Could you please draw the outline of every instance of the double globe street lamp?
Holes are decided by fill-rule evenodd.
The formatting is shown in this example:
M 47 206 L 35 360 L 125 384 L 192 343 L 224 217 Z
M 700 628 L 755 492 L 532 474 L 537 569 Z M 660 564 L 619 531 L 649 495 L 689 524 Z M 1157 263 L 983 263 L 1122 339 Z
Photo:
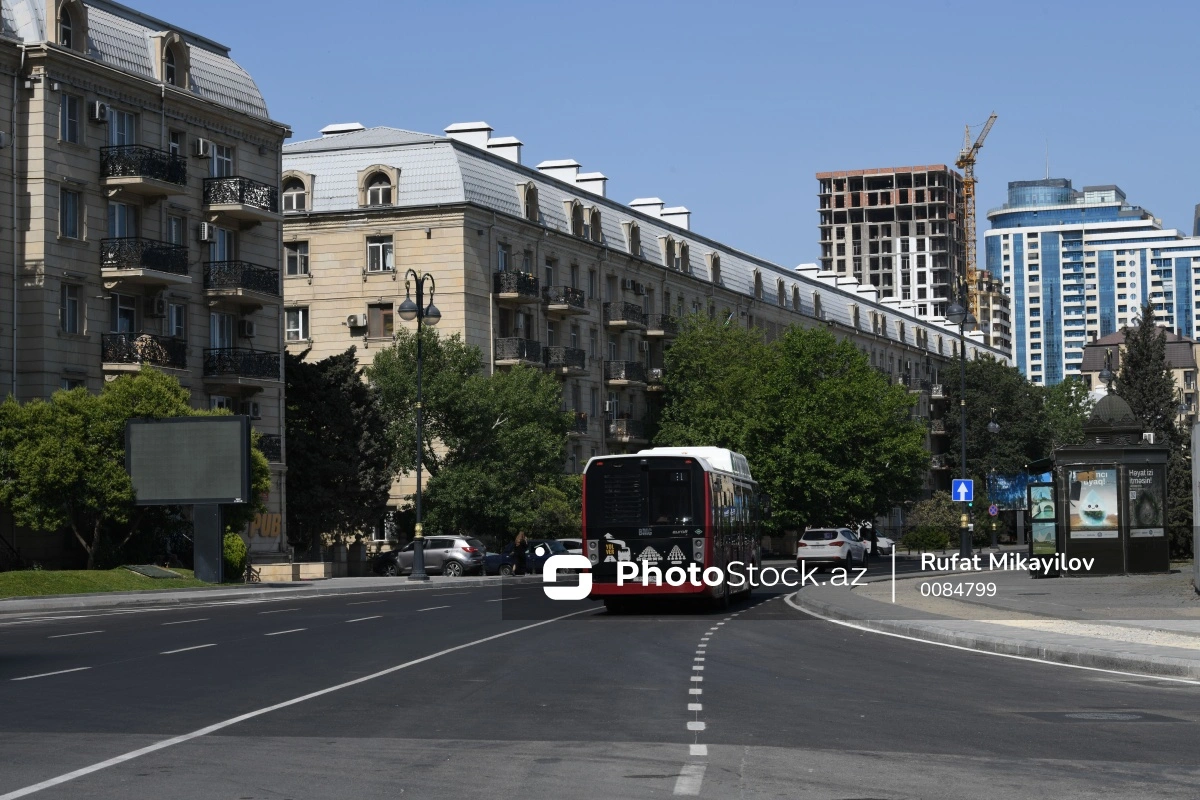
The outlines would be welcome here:
M 406 298 L 397 311 L 404 321 L 417 320 L 416 385 L 416 481 L 413 567 L 408 580 L 417 581 L 429 580 L 424 566 L 422 512 L 421 502 L 422 488 L 423 424 L 422 391 L 423 325 L 436 326 L 441 318 L 441 313 L 433 303 L 435 287 L 434 277 L 428 273 L 419 274 L 410 268 L 405 274 Z M 429 280 L 429 301 L 427 306 L 423 298 L 425 280 Z M 412 282 L 416 283 L 416 302 L 412 298 Z
M 965 334 L 967 329 L 974 329 L 977 319 L 962 305 L 955 301 L 947 310 L 946 318 L 959 328 L 960 382 L 960 414 L 961 478 L 967 480 L 966 412 L 965 391 Z M 968 514 L 964 511 L 961 516 L 960 527 L 960 557 L 970 558 L 972 545 L 968 519 Z

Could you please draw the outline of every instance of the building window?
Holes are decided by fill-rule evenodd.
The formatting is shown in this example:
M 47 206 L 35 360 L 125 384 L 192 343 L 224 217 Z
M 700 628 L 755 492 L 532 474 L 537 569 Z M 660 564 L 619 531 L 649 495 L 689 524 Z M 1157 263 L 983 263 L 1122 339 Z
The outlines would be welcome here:
M 60 383 L 61 390 L 70 391 L 79 388 L 86 388 L 86 381 L 82 379 L 67 378 L 63 378 Z
M 233 347 L 235 318 L 233 314 L 218 312 L 210 312 L 210 347 L 214 349 L 229 349 Z
M 223 228 L 215 228 L 213 239 L 210 245 L 210 261 L 217 262 L 233 261 L 237 259 L 237 232 Z
M 584 210 L 581 204 L 576 201 L 571 204 L 571 215 L 570 222 L 572 234 L 579 237 L 586 237 L 588 234 L 585 224 L 584 217 Z
M 108 210 L 108 237 L 113 238 L 126 238 L 137 237 L 138 233 L 137 216 L 137 208 L 129 204 L 117 202 L 110 202 Z
M 80 110 L 82 102 L 80 97 L 63 93 L 60 97 L 60 131 L 59 136 L 62 141 L 80 144 Z
M 591 241 L 599 243 L 603 241 L 601 222 L 601 212 L 597 209 L 593 208 L 589 214 L 588 237 Z
M 234 402 L 233 397 L 221 395 L 210 395 L 210 410 L 221 410 L 234 411 Z
M 187 308 L 186 304 L 178 303 L 168 303 L 167 330 L 168 335 L 178 339 L 186 339 L 187 317 Z
M 186 136 L 184 132 L 178 131 L 171 131 L 169 134 L 169 151 L 172 155 L 179 156 L 183 156 L 185 152 Z
M 367 238 L 367 272 L 385 272 L 394 270 L 393 257 L 393 236 L 376 236 Z
M 210 167 L 210 176 L 215 178 L 230 177 L 234 175 L 234 148 L 224 145 L 214 144 L 212 147 L 212 155 Z
M 390 179 L 383 173 L 377 172 L 371 175 L 367 182 L 367 206 L 383 206 L 392 204 L 392 187 Z
M 68 8 L 62 7 L 59 12 L 58 39 L 58 43 L 67 48 L 74 49 L 74 27 L 72 15 Z
M 69 284 L 65 283 L 60 286 L 60 328 L 64 333 L 77 334 L 81 332 L 81 319 L 80 286 L 76 284 Z
M 596 269 L 589 269 L 588 278 L 588 289 L 587 296 L 593 298 L 597 296 L 598 292 L 597 284 L 598 276 Z
M 715 253 L 711 255 L 710 262 L 710 270 L 712 282 L 715 285 L 722 285 L 720 256 Z
M 177 245 L 185 245 L 185 239 L 186 223 L 184 217 L 171 215 L 167 217 L 167 240 L 170 244 Z
M 394 330 L 394 323 L 393 303 L 368 305 L 368 337 L 373 338 L 389 338 L 393 336 Z
M 176 58 L 173 47 L 166 47 L 164 55 L 163 74 L 165 82 L 171 85 L 178 86 Z
M 674 268 L 679 271 L 687 274 L 691 274 L 690 259 L 690 251 L 689 246 L 685 243 L 679 243 L 676 249 Z
M 511 266 L 512 253 L 511 246 L 507 244 L 499 244 L 497 251 L 497 271 L 504 272 L 509 270 Z
M 80 219 L 81 193 L 63 188 L 60 192 L 59 227 L 59 234 L 64 237 L 75 239 L 81 238 Z
M 309 275 L 309 255 L 307 242 L 291 242 L 284 245 L 285 253 L 286 275 L 291 276 Z
M 285 310 L 285 337 L 287 342 L 297 342 L 309 340 L 309 311 L 307 307 L 298 307 Z
M 115 146 L 136 145 L 138 140 L 137 133 L 137 114 L 110 108 L 108 116 L 109 144 Z
M 524 216 L 529 221 L 537 223 L 540 219 L 538 200 L 538 191 L 536 185 L 531 182 L 525 185 L 522 197 L 524 208 Z
M 290 178 L 283 184 L 283 208 L 284 212 L 294 212 L 307 210 L 307 194 L 304 182 L 297 178 Z
M 640 227 L 635 223 L 630 222 L 628 226 L 628 246 L 630 254 L 640 257 L 641 253 Z
M 110 306 L 111 331 L 115 333 L 132 333 L 138 330 L 137 319 L 137 298 L 133 296 L 115 293 L 111 295 Z

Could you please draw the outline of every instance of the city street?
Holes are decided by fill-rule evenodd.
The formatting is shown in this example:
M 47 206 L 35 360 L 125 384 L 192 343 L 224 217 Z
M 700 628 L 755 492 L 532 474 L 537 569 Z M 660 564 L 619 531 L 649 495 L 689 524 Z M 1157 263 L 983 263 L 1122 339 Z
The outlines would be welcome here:
M 612 617 L 595 603 L 548 602 L 536 584 L 499 591 L 493 587 L 206 603 L 180 607 L 12 617 L 0 622 L 0 800 L 19 797 L 100 798 L 635 798 L 683 795 L 718 798 L 1196 797 L 1200 784 L 1193 730 L 1200 719 L 1200 685 L 996 657 L 870 633 L 811 618 L 785 603 L 783 593 L 762 592 L 722 613 L 670 608 Z

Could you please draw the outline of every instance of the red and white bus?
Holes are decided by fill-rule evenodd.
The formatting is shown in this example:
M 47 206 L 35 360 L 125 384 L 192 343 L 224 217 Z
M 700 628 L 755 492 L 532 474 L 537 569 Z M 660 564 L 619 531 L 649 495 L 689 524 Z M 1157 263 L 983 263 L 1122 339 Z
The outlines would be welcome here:
M 686 581 L 676 587 L 665 582 L 642 585 L 642 568 L 655 566 L 665 574 L 671 566 L 687 570 L 695 563 L 700 571 L 715 566 L 727 577 L 730 563 L 741 562 L 743 575 L 750 564 L 761 569 L 760 530 L 764 502 L 743 455 L 718 447 L 651 448 L 635 454 L 593 457 L 585 467 L 583 482 L 583 553 L 591 560 L 592 599 L 602 599 L 610 610 L 622 610 L 640 598 L 669 595 L 707 598 L 724 607 L 733 593 L 749 594 L 751 585 L 728 587 L 725 580 L 715 587 Z M 638 566 L 638 578 L 617 583 L 620 562 L 631 562 Z

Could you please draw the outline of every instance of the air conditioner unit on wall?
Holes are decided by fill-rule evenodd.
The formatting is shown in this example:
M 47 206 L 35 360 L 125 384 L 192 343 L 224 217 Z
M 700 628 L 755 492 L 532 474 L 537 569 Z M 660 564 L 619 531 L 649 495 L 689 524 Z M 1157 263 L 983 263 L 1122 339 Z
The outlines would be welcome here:
M 256 401 L 241 401 L 241 414 L 249 417 L 252 419 L 261 419 L 261 411 L 260 404 Z
M 238 332 L 240 337 L 245 338 L 253 338 L 256 334 L 256 322 L 249 320 L 238 320 Z
M 215 237 L 215 226 L 211 223 L 205 222 L 201 222 L 199 228 L 199 242 L 212 242 Z
M 150 317 L 165 317 L 167 313 L 167 299 L 164 292 L 160 292 L 148 300 L 146 307 L 146 315 Z
M 89 105 L 89 119 L 94 122 L 99 123 L 103 123 L 107 122 L 109 109 L 108 105 L 101 101 L 95 101 Z
M 367 327 L 367 316 L 364 314 L 356 314 L 354 315 L 348 315 L 346 322 L 347 326 L 353 328 Z
M 622 290 L 633 290 L 635 283 L 631 278 L 622 279 Z
M 195 141 L 195 155 L 200 158 L 207 158 L 212 156 L 212 146 L 209 140 L 201 138 L 197 138 Z

